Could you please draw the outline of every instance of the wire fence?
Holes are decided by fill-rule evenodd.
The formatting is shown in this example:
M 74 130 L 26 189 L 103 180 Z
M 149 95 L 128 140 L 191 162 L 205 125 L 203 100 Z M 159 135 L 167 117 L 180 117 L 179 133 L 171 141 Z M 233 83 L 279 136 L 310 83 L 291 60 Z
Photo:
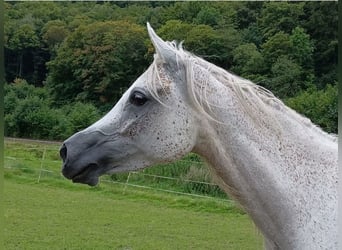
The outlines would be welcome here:
M 178 161 L 171 166 L 158 166 L 159 170 L 157 169 L 138 171 L 101 177 L 100 182 L 110 184 L 123 186 L 123 193 L 129 187 L 140 189 L 146 189 L 180 195 L 210 199 L 222 200 L 231 202 L 215 183 L 211 182 L 209 171 L 203 162 L 196 158 L 195 160 L 183 159 Z M 65 179 L 60 173 L 61 161 L 59 157 L 59 150 L 60 142 L 42 141 L 26 139 L 5 138 L 5 170 L 14 173 L 18 171 L 22 174 L 31 175 L 38 183 L 49 177 Z M 177 173 L 177 168 L 181 168 L 181 174 Z

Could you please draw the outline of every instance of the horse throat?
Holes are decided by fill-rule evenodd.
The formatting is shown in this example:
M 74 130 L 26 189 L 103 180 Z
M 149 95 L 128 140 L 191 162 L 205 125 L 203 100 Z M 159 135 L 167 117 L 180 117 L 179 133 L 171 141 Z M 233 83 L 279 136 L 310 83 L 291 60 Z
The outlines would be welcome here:
M 289 199 L 278 185 L 275 178 L 259 165 L 257 157 L 244 150 L 239 151 L 228 149 L 219 141 L 215 140 L 214 132 L 206 133 L 206 138 L 203 138 L 203 143 L 198 144 L 193 151 L 203 157 L 210 167 L 216 182 L 229 196 L 239 203 L 242 207 L 250 216 L 256 225 L 263 234 L 266 239 L 271 242 L 270 245 L 276 246 L 283 236 L 286 230 L 283 225 L 289 225 L 293 219 L 289 208 L 285 201 Z M 281 244 L 284 246 L 287 244 Z

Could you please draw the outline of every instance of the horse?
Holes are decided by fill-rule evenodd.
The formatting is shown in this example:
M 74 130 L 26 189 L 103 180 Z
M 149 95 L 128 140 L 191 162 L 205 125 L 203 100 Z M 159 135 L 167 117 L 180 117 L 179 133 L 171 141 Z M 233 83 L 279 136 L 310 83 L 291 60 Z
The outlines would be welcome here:
M 147 30 L 155 51 L 153 62 L 143 74 L 135 81 L 111 110 L 98 121 L 67 139 L 61 147 L 60 154 L 63 161 L 62 174 L 76 183 L 84 183 L 92 186 L 97 185 L 100 175 L 139 170 L 155 164 L 171 162 L 181 158 L 190 152 L 200 155 L 208 164 L 221 188 L 231 197 L 241 205 L 263 235 L 266 249 L 311 249 L 337 249 L 337 187 L 338 183 L 337 150 L 337 137 L 324 132 L 309 120 L 288 107 L 268 90 L 250 81 L 229 72 L 183 49 L 182 43 L 163 41 L 147 22 Z

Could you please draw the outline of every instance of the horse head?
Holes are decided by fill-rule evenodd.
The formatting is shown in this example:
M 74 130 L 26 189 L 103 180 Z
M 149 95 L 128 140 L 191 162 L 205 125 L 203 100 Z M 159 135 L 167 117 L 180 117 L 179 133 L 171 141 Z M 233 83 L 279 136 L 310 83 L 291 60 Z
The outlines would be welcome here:
M 182 157 L 193 149 L 196 142 L 197 132 L 196 117 L 188 97 L 187 77 L 184 62 L 181 58 L 183 54 L 181 47 L 174 43 L 166 42 L 156 35 L 152 28 L 147 24 L 148 32 L 156 52 L 154 60 L 150 66 L 131 86 L 112 109 L 101 119 L 87 128 L 73 135 L 64 142 L 60 150 L 60 154 L 63 161 L 62 174 L 74 182 L 96 185 L 100 176 L 104 174 L 137 170 L 159 163 L 169 162 Z

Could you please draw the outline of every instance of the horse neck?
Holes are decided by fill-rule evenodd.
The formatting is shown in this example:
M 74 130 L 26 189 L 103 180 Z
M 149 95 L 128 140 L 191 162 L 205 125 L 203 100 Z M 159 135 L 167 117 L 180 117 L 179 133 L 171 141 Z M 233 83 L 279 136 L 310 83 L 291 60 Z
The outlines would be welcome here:
M 310 233 L 313 237 L 320 237 L 319 233 L 312 232 L 319 223 L 323 230 L 331 230 L 328 225 L 322 225 L 322 220 L 329 220 L 330 227 L 334 227 L 336 202 L 337 146 L 328 138 L 322 138 L 315 130 L 303 132 L 300 124 L 288 114 L 277 111 L 279 124 L 286 123 L 279 128 L 281 133 L 277 133 L 278 129 L 271 129 L 271 124 L 256 125 L 253 119 L 239 103 L 240 101 L 229 88 L 222 88 L 211 93 L 221 93 L 232 98 L 225 98 L 226 103 L 220 104 L 230 109 L 213 108 L 209 111 L 224 120 L 225 124 L 201 117 L 200 123 L 200 135 L 194 151 L 204 157 L 211 167 L 221 187 L 229 194 L 240 203 L 264 235 L 270 247 L 281 247 L 281 249 L 295 249 L 298 243 L 307 244 L 303 239 Z M 209 95 L 208 99 L 214 102 L 219 98 Z M 323 141 L 323 147 L 318 144 L 319 140 Z M 330 193 L 330 197 L 325 196 Z

